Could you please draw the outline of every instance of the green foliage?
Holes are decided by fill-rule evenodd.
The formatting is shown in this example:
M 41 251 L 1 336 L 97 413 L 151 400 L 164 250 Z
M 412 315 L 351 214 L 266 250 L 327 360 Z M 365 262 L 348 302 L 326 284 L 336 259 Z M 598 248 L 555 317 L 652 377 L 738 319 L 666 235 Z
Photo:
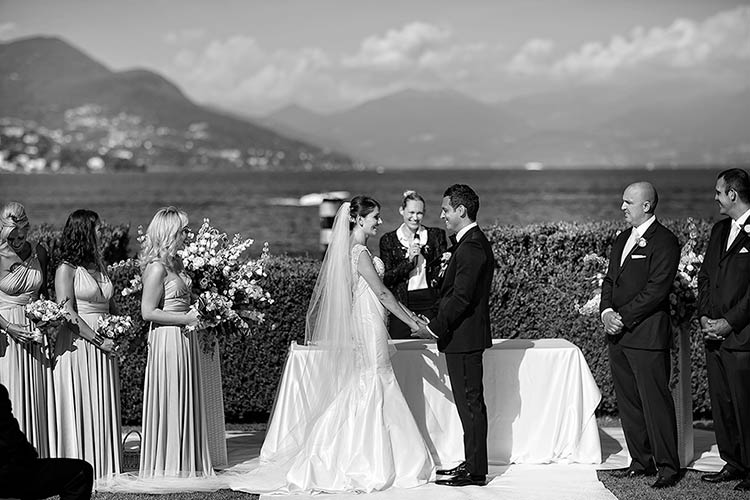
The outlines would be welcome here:
M 492 335 L 496 338 L 566 338 L 581 349 L 602 392 L 599 414 L 617 414 L 604 336 L 598 315 L 581 315 L 577 308 L 592 297 L 590 269 L 582 261 L 590 253 L 608 257 L 612 242 L 623 224 L 614 222 L 598 222 L 584 224 L 562 223 L 541 224 L 522 227 L 494 226 L 486 228 L 497 263 L 491 298 Z M 221 351 L 226 419 L 233 422 L 262 419 L 271 409 L 290 343 L 303 341 L 307 306 L 319 269 L 319 261 L 305 258 L 271 257 L 266 264 L 267 277 L 260 285 L 271 294 L 275 303 L 262 306 L 265 322 L 251 325 L 250 332 L 226 334 L 219 337 Z M 119 313 L 132 316 L 135 328 L 119 347 L 123 424 L 140 422 L 142 408 L 141 403 L 147 351 L 148 325 L 141 320 L 139 294 L 124 296 L 120 293 L 140 271 L 133 261 L 110 267 Z M 691 331 L 693 408 L 695 416 L 706 416 L 710 413 L 702 338 L 694 327 Z M 110 263 L 126 258 L 128 252 L 128 227 L 114 226 L 102 232 L 106 261 Z M 35 234 L 36 240 L 44 242 L 54 256 L 59 231 L 44 225 Z M 688 221 L 666 221 L 667 227 L 674 231 L 683 245 L 688 239 Z M 697 252 L 704 252 L 710 231 L 710 224 L 698 221 Z

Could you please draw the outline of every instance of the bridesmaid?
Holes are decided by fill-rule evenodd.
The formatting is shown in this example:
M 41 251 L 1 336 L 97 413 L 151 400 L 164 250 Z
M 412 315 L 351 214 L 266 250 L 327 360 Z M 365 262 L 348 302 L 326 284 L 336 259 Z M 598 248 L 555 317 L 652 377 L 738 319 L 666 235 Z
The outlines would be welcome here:
M 99 217 L 94 211 L 79 209 L 70 214 L 64 227 L 61 243 L 61 262 L 55 273 L 55 289 L 58 302 L 66 300 L 65 307 L 69 315 L 69 323 L 60 330 L 55 347 L 54 387 L 58 432 L 57 451 L 58 457 L 84 459 L 93 466 L 95 479 L 109 478 L 121 471 L 121 429 L 119 372 L 116 360 L 111 354 L 114 342 L 95 333 L 98 318 L 115 311 L 113 296 L 114 289 L 101 259 L 98 236 Z
M 414 190 L 405 191 L 399 211 L 404 222 L 395 230 L 383 235 L 380 241 L 380 256 L 384 263 L 386 270 L 383 281 L 401 303 L 414 312 L 432 317 L 436 314 L 438 295 L 438 277 L 441 257 L 447 248 L 445 232 L 441 228 L 426 227 L 421 224 L 425 211 L 425 202 L 423 197 Z M 412 336 L 409 327 L 391 314 L 389 324 L 389 333 L 392 339 L 408 339 Z
M 51 389 L 51 374 L 49 360 L 40 343 L 34 341 L 32 333 L 33 327 L 25 316 L 24 306 L 47 290 L 47 252 L 41 244 L 34 245 L 26 239 L 29 229 L 29 223 L 24 207 L 17 202 L 8 202 L 0 211 L 0 333 L 0 368 L 0 383 L 8 388 L 13 411 L 21 430 L 36 449 L 41 458 L 51 457 L 50 440 L 54 441 L 55 426 L 48 423 L 47 391 Z
M 197 332 L 186 330 L 182 327 L 197 325 L 198 313 L 190 307 L 190 280 L 183 272 L 181 260 L 175 256 L 183 244 L 188 221 L 187 215 L 172 206 L 158 210 L 148 227 L 140 257 L 143 287 L 142 296 L 142 315 L 144 320 L 151 322 L 148 338 L 148 353 L 144 387 L 143 408 L 143 444 L 141 453 L 140 476 L 145 478 L 158 477 L 193 477 L 214 475 L 209 451 L 204 402 L 201 386 L 201 355 Z

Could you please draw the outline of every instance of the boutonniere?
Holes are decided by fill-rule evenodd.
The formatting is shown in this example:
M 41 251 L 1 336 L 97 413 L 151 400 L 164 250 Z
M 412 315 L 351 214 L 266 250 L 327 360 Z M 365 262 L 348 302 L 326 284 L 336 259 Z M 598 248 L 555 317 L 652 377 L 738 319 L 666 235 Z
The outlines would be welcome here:
M 637 243 L 638 247 L 643 248 L 647 246 L 647 241 L 645 238 L 641 237 L 637 240 Z
M 443 277 L 448 265 L 448 263 L 453 253 L 449 252 L 444 252 L 441 257 L 440 262 L 440 269 L 438 275 L 438 276 L 442 278 Z

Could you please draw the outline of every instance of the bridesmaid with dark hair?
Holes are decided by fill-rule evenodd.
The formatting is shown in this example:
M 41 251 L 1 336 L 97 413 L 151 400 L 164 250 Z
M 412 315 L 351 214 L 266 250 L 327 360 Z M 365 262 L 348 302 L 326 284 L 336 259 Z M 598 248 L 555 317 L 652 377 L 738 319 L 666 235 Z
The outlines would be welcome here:
M 404 220 L 399 228 L 384 235 L 380 241 L 380 256 L 384 263 L 386 269 L 383 281 L 401 303 L 414 312 L 431 318 L 435 316 L 438 298 L 439 277 L 441 258 L 447 247 L 445 232 L 441 228 L 426 227 L 421 224 L 425 211 L 425 200 L 417 191 L 410 190 L 405 192 L 399 211 Z M 411 339 L 411 329 L 396 317 L 390 315 L 389 332 L 392 339 Z
M 100 221 L 97 213 L 80 208 L 69 215 L 63 231 L 61 245 L 61 261 L 54 276 L 57 302 L 65 300 L 65 307 L 70 321 L 60 329 L 55 347 L 54 388 L 58 432 L 57 455 L 63 458 L 79 458 L 87 461 L 94 467 L 94 479 L 107 478 L 120 473 L 121 461 L 120 388 L 117 361 L 111 354 L 114 342 L 95 333 L 98 318 L 115 311 L 113 296 L 114 288 L 101 258 L 98 230 Z

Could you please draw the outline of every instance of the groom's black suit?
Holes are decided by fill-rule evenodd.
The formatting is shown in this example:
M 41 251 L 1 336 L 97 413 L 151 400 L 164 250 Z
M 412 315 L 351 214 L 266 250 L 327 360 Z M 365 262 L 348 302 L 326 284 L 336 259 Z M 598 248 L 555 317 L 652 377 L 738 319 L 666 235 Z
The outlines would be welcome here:
M 478 226 L 467 231 L 457 243 L 448 250 L 453 254 L 448 263 L 440 290 L 440 297 L 437 316 L 427 326 L 438 338 L 438 347 L 445 355 L 455 403 L 463 427 L 466 469 L 473 476 L 486 476 L 488 470 L 487 455 L 487 414 L 483 394 L 482 378 L 483 374 L 482 357 L 484 349 L 491 347 L 489 307 L 489 298 L 495 263 L 490 243 Z
M 610 364 L 621 421 L 629 451 L 632 458 L 631 469 L 642 471 L 653 468 L 654 461 L 664 479 L 676 478 L 679 471 L 679 463 L 675 409 L 669 388 L 671 329 L 669 306 L 669 293 L 676 274 L 680 256 L 679 244 L 673 233 L 655 220 L 640 239 L 643 246 L 636 244 L 621 265 L 621 257 L 632 229 L 622 232 L 613 242 L 607 274 L 603 280 L 601 296 L 601 311 L 611 308 L 621 316 L 624 327 L 618 335 L 608 335 Z

